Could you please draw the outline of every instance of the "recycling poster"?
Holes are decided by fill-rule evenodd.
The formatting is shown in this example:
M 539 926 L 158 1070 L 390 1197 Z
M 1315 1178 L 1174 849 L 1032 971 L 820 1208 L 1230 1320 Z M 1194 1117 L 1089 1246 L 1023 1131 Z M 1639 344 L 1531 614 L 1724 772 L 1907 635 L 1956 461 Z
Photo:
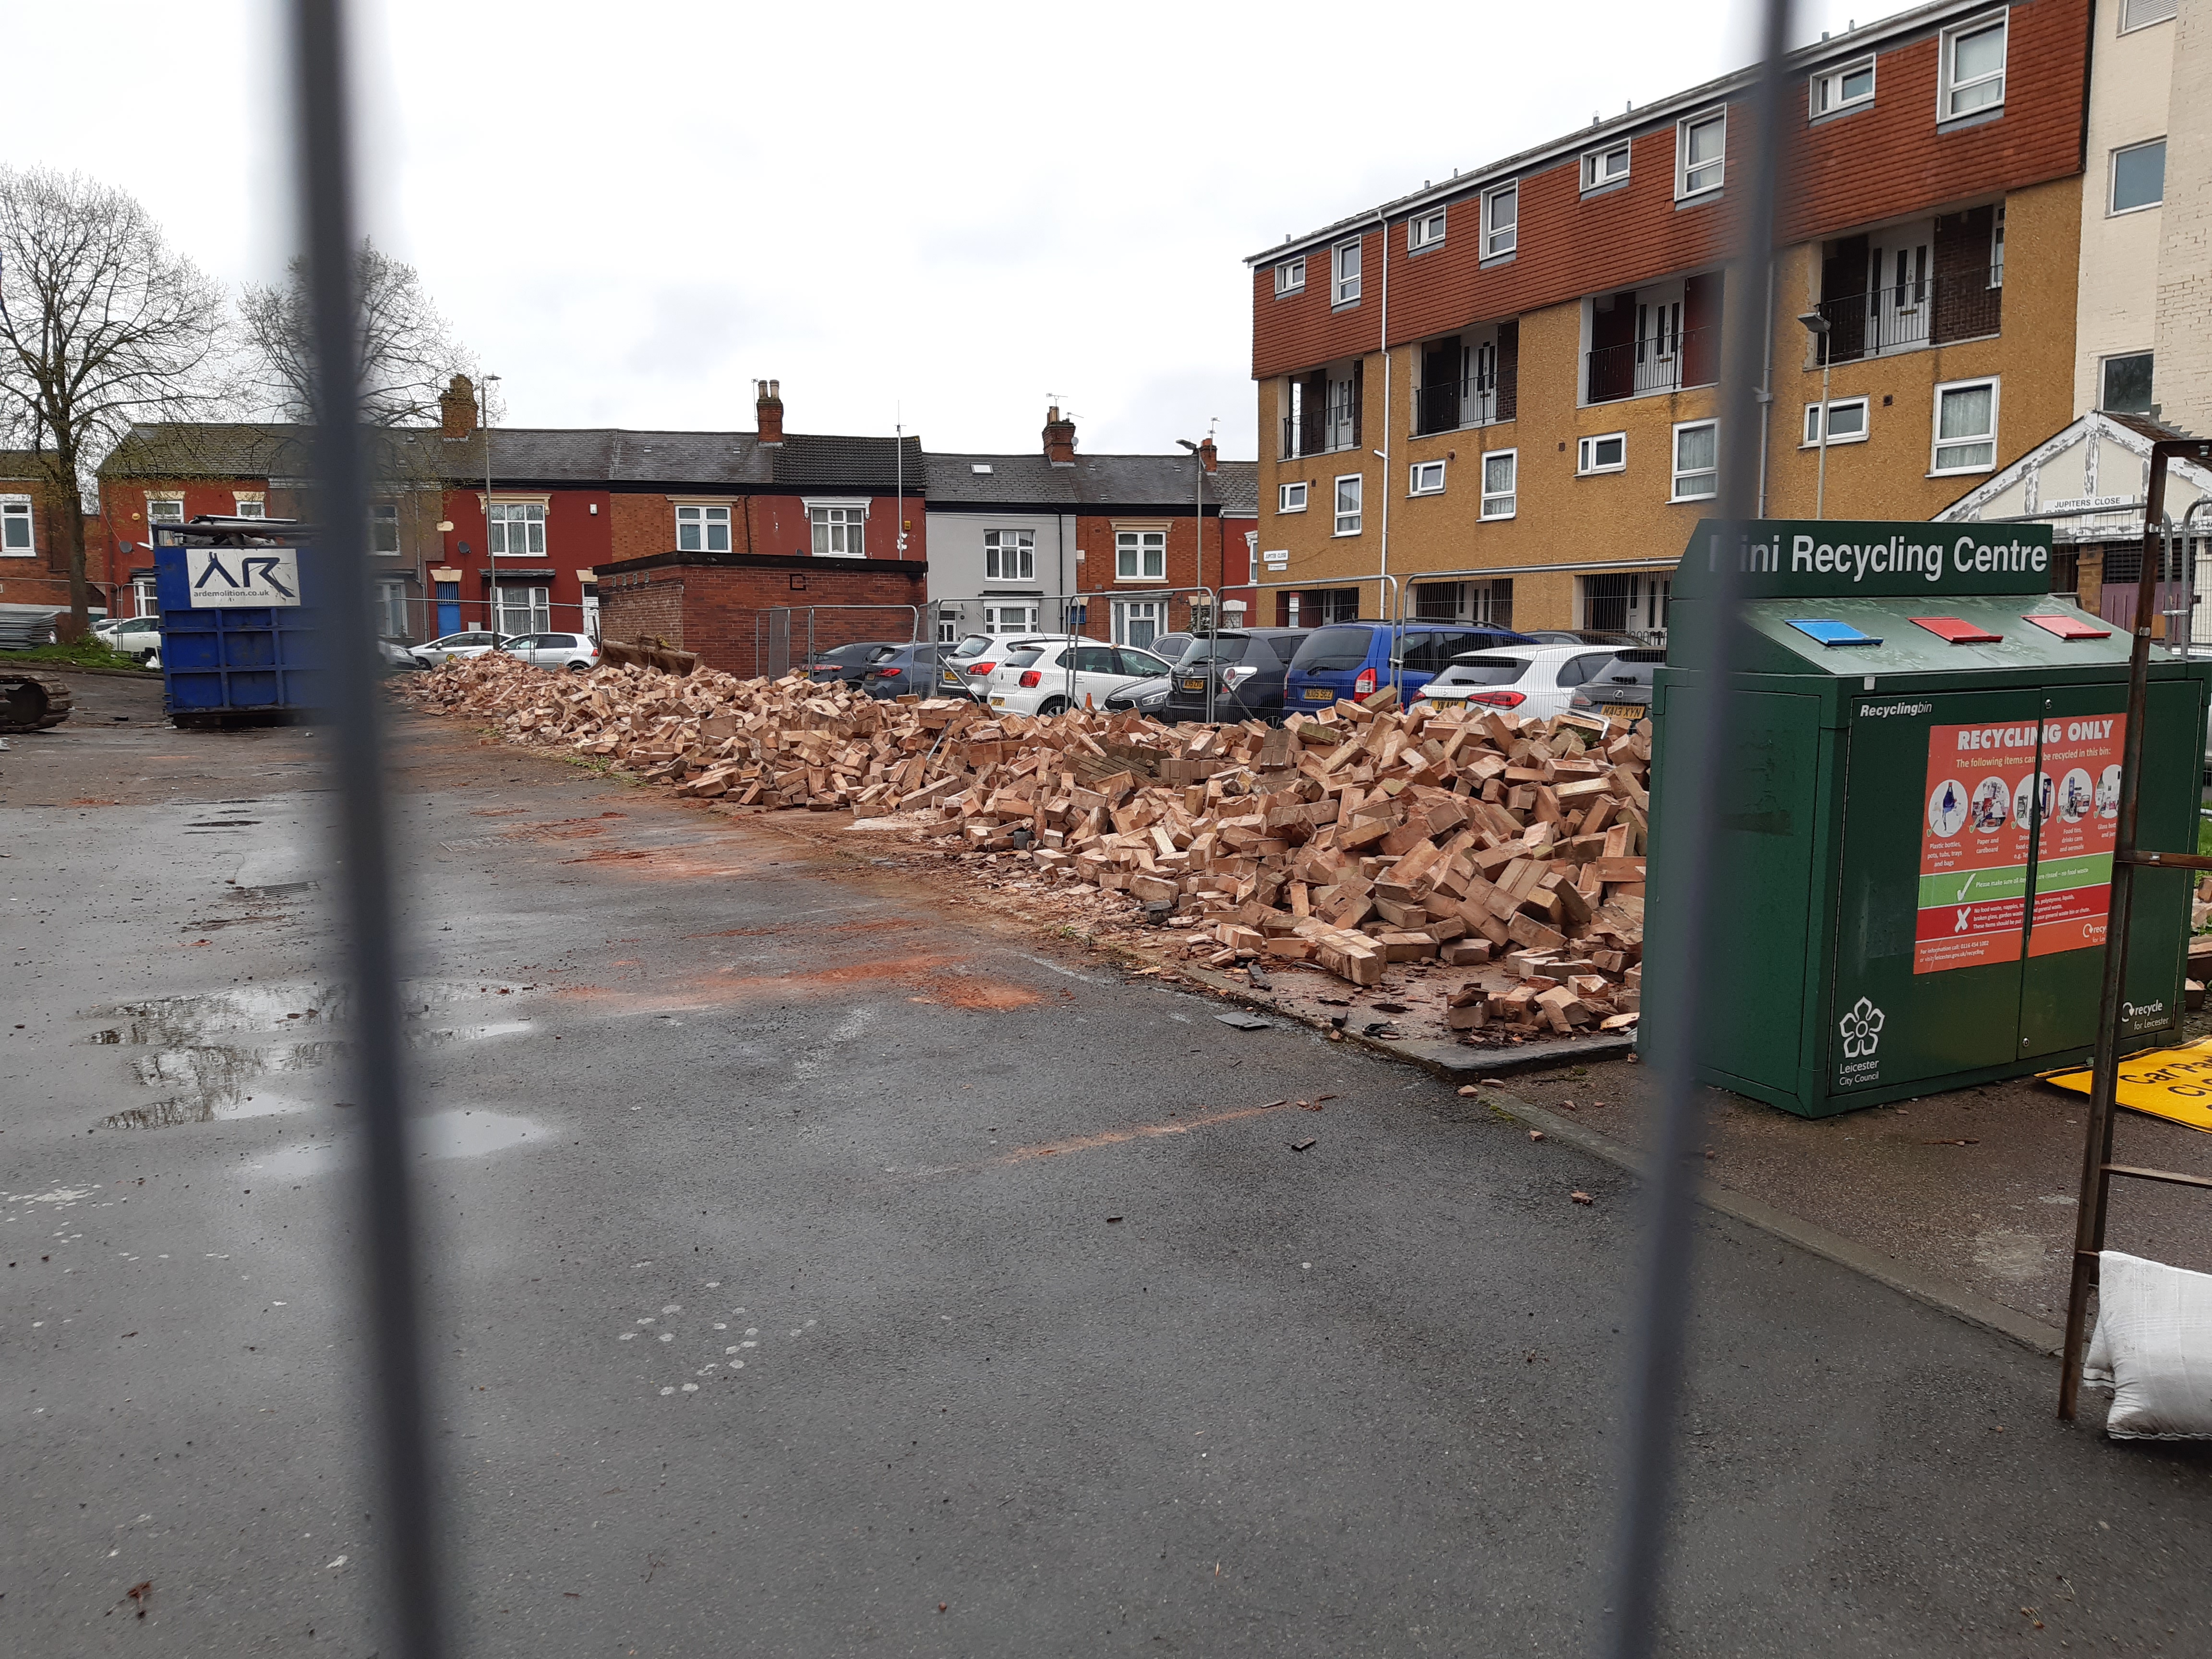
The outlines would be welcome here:
M 2124 719 L 2117 714 L 2021 722 L 1934 726 L 1929 736 L 1914 965 L 1916 975 L 2020 959 L 2023 948 L 2033 956 L 2099 946 L 2103 943 L 2116 830 Z M 2043 829 L 2034 866 L 2034 915 L 2027 915 L 2031 848 L 2039 822 Z

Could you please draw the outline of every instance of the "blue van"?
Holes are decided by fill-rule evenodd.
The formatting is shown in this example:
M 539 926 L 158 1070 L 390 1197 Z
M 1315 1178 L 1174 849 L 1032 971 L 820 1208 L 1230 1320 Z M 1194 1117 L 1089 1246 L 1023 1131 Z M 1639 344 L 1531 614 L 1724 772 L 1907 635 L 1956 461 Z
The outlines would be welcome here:
M 1392 625 L 1377 622 L 1356 622 L 1324 625 L 1309 636 L 1291 659 L 1285 686 L 1284 713 L 1299 708 L 1319 708 L 1342 698 L 1360 702 L 1391 683 Z M 1402 629 L 1399 682 L 1402 703 L 1410 704 L 1426 684 L 1459 653 L 1536 642 L 1528 635 L 1506 629 L 1449 623 L 1410 622 Z

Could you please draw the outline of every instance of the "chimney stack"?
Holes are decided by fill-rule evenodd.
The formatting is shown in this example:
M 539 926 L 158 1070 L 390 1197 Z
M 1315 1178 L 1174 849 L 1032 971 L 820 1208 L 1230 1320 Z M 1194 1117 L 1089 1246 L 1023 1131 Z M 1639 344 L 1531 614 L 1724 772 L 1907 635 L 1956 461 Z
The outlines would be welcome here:
M 478 411 L 475 388 L 471 380 L 465 374 L 456 374 L 452 378 L 447 388 L 440 394 L 442 437 L 448 440 L 464 440 L 472 435 L 477 428 Z
M 781 446 L 784 441 L 783 404 L 780 396 L 780 382 L 775 379 L 756 382 L 757 441 L 761 445 Z
M 1075 429 L 1073 419 L 1063 419 L 1059 406 L 1048 407 L 1047 420 L 1042 430 L 1043 452 L 1049 463 L 1057 466 L 1075 465 Z
M 1218 472 L 1218 450 L 1214 439 L 1210 435 L 1200 445 L 1197 452 L 1201 460 L 1205 472 L 1211 474 Z

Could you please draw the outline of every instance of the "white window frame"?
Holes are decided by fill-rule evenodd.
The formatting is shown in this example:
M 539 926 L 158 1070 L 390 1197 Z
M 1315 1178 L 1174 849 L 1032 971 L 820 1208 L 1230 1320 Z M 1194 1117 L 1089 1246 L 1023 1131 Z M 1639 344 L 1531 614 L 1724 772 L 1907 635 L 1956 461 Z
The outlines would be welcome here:
M 1485 190 L 1481 198 L 1482 230 L 1481 258 L 1502 258 L 1517 251 L 1518 179 Z M 1499 204 L 1510 202 L 1511 222 L 1501 225 L 1498 220 Z
M 515 583 L 502 579 L 496 586 L 495 605 L 498 618 L 498 633 L 503 635 L 522 635 L 551 631 L 550 585 Z M 519 593 L 525 596 L 520 611 L 528 617 L 527 626 L 509 626 L 508 619 L 518 612 L 509 596 Z
M 1725 106 L 1683 117 L 1677 122 L 1674 198 L 1682 201 L 1710 195 L 1723 188 L 1725 178 L 1728 109 Z M 1720 151 L 1713 159 L 1692 164 L 1689 153 L 1693 133 L 1716 125 L 1720 130 Z M 1699 182 L 1700 175 L 1709 174 L 1711 178 Z
M 1307 482 L 1283 483 L 1279 485 L 1279 514 L 1305 513 L 1309 506 L 1310 485 Z
M 2103 355 L 2098 358 L 2094 408 L 2104 409 L 2110 408 L 2108 375 L 2111 365 L 2118 362 L 2132 360 L 2138 357 L 2152 358 L 2154 378 L 2156 366 L 2154 348 L 2142 348 Z
M 132 593 L 132 613 L 134 617 L 157 617 L 160 613 L 157 578 L 151 575 L 132 577 L 131 583 Z
M 1577 476 L 1585 477 L 1626 471 L 1626 434 L 1624 430 L 1606 434 L 1585 435 L 1578 440 Z M 1599 462 L 1595 459 L 1596 445 L 1616 441 L 1621 445 L 1620 459 L 1611 462 Z
M 1865 397 L 1829 399 L 1825 406 L 1818 401 L 1808 403 L 1803 406 L 1802 441 L 1800 448 L 1818 448 L 1821 440 L 1821 428 L 1825 425 L 1831 428 L 1826 442 L 1829 448 L 1868 441 L 1870 426 L 1870 399 Z M 1832 433 L 1832 411 L 1856 407 L 1860 414 L 1859 430 L 1839 434 Z
M 2160 168 L 2160 193 L 2157 198 L 2125 208 L 2116 205 L 2118 162 L 2122 156 L 2156 146 L 2165 152 L 2168 137 L 2162 136 L 2114 148 L 2108 154 L 2106 198 L 2106 216 L 2126 216 L 2154 210 L 2163 206 L 2166 158 L 2162 153 Z
M 2008 10 L 1984 14 L 1943 30 L 1940 39 L 1937 125 L 1990 114 L 2004 107 L 2008 59 Z M 1954 81 L 1955 55 L 1959 44 L 1992 27 L 2001 32 L 2004 40 L 1998 68 L 1993 74 L 1979 76 L 1962 83 Z M 1993 83 L 1996 89 L 1996 98 L 1962 108 L 1956 106 L 1960 94 Z
M 1626 179 L 1631 176 L 1632 160 L 1632 142 L 1625 138 L 1618 142 L 1585 152 L 1581 158 L 1582 192 L 1587 193 Z M 1607 164 L 1617 155 L 1623 162 L 1617 171 L 1607 171 Z
M 542 501 L 493 501 L 488 508 L 487 557 L 521 558 L 547 556 L 546 515 L 548 504 Z M 515 546 L 517 526 L 521 527 L 520 547 Z M 501 544 L 493 546 L 494 538 Z
M 1996 205 L 1993 219 L 1990 249 L 1989 288 L 2001 289 L 2003 286 L 2006 250 L 2006 204 L 2000 203 Z
M 1931 424 L 1930 477 L 1984 473 L 1994 471 L 1996 465 L 2001 395 L 2001 376 L 1984 376 L 1937 384 L 1934 390 Z M 1986 386 L 1990 392 L 1990 419 L 1985 436 L 1954 436 L 1947 441 L 1941 436 L 1941 422 L 1945 394 Z M 1940 464 L 1941 451 L 1986 442 L 1990 453 L 1988 461 L 1946 466 Z
M 1040 606 L 1033 602 L 1010 604 L 988 604 L 984 605 L 984 632 L 995 639 L 1036 632 Z M 1018 619 L 1010 623 L 1006 620 L 1010 616 Z
M 1719 451 L 1717 418 L 1674 423 L 1670 431 L 1670 502 L 1711 501 L 1717 496 Z M 1714 435 L 1714 457 L 1711 467 L 1697 467 L 1685 473 L 1680 465 L 1680 443 L 1683 433 L 1700 429 L 1711 429 Z M 1684 494 L 1682 481 L 1686 477 L 1710 477 L 1711 487 L 1694 494 Z
M 677 551 L 728 551 L 732 550 L 733 513 L 729 504 L 702 502 L 679 502 L 674 504 Z M 719 549 L 712 545 L 714 529 L 720 526 L 722 544 Z M 687 528 L 696 532 L 693 544 L 687 546 L 684 538 Z
M 1444 494 L 1446 487 L 1446 461 L 1439 459 L 1410 463 L 1408 477 L 1408 495 L 1415 496 Z
M 1163 529 L 1138 527 L 1115 530 L 1115 581 L 1166 582 L 1166 531 Z M 1146 573 L 1143 568 L 1155 551 L 1158 554 L 1158 570 Z
M 407 640 L 406 586 L 404 580 L 397 578 L 380 578 L 375 582 L 378 630 L 381 637 L 397 640 Z
M 1407 234 L 1408 255 L 1443 244 L 1447 237 L 1447 210 L 1442 206 L 1415 216 L 1408 222 Z
M 1305 287 L 1306 256 L 1302 254 L 1274 265 L 1274 294 L 1279 298 L 1303 292 Z
M 1036 532 L 1033 529 L 997 529 L 988 530 L 983 533 L 984 578 L 987 581 L 1035 583 L 1036 578 L 1035 546 Z
M 1815 121 L 1850 110 L 1863 107 L 1875 102 L 1877 58 L 1872 52 L 1808 77 L 1808 119 Z M 1842 94 L 1842 82 L 1863 70 L 1869 78 L 1866 92 L 1848 97 Z M 1833 101 L 1828 101 L 1830 87 L 1836 88 Z
M 2129 21 L 2130 12 L 2136 9 L 2135 0 L 2122 0 L 2116 33 L 2123 35 L 2160 23 L 2176 21 L 2178 7 L 2174 0 L 2165 0 L 2164 7 L 2153 9 L 2147 6 L 2151 13 L 2132 22 Z M 2157 0 L 2151 0 L 2151 5 L 2154 7 Z
M 1363 239 L 1354 238 L 1334 246 L 1331 251 L 1332 306 L 1346 306 L 1358 303 L 1361 295 Z
M 181 525 L 185 520 L 184 495 L 182 491 L 148 491 L 146 496 L 145 516 L 149 526 L 161 524 Z
M 1139 644 L 1132 642 L 1127 635 L 1131 620 L 1148 621 L 1154 626 L 1152 639 L 1156 640 L 1168 632 L 1168 601 L 1163 599 L 1118 599 L 1109 602 L 1109 630 L 1112 644 L 1149 652 L 1152 649 L 1150 641 Z
M 948 617 L 940 615 L 936 624 L 936 643 L 940 646 L 957 645 L 962 635 L 963 629 L 961 621 L 957 617 Z
M 37 558 L 36 535 L 36 517 L 32 497 L 26 494 L 0 495 L 0 556 L 29 558 Z M 5 539 L 5 527 L 16 520 L 24 525 L 25 540 L 21 547 L 9 546 Z
M 398 557 L 400 552 L 400 528 L 398 506 L 394 502 L 371 502 L 367 508 L 366 540 L 369 552 L 374 556 Z M 389 526 L 391 546 L 387 548 L 379 546 L 380 531 Z
M 268 516 L 266 507 L 266 491 L 234 491 L 234 516 L 243 519 L 264 519 Z
M 1517 448 L 1483 452 L 1480 459 L 1481 490 L 1480 516 L 1482 520 L 1504 520 L 1517 515 Z M 1502 460 L 1504 464 L 1507 487 L 1501 491 L 1492 487 L 1492 466 Z
M 1333 536 L 1337 537 L 1356 537 L 1362 533 L 1364 520 L 1364 473 L 1336 476 L 1333 486 Z M 1346 510 L 1346 484 L 1351 486 L 1349 493 L 1350 507 Z
M 810 550 L 814 557 L 865 558 L 865 538 L 870 504 L 866 498 L 801 498 L 810 522 Z

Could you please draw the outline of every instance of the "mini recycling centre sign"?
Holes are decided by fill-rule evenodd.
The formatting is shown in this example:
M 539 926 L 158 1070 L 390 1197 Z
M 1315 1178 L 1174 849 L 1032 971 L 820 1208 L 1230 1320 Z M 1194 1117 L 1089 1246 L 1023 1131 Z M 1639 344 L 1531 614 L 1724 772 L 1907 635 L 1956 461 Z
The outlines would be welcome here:
M 1698 988 L 1707 1006 L 1697 1066 L 1700 1079 L 1808 1116 L 2081 1062 L 2094 1047 L 2124 738 L 2129 637 L 2051 590 L 2051 531 L 2032 525 L 1705 520 L 1693 534 L 1673 582 L 1668 661 L 1656 676 L 1649 926 L 1663 929 L 1681 860 L 1668 761 L 1718 696 L 1729 699 L 1734 723 L 1723 797 L 1710 805 L 1708 823 L 1723 839 L 1722 927 Z M 2193 847 L 2211 660 L 2184 661 L 2154 648 L 2144 741 L 2138 844 Z M 2172 1039 L 2180 1012 L 2191 878 L 2185 871 L 2139 869 L 2124 992 L 2136 1048 Z M 1715 667 L 1723 637 L 1717 586 L 1731 564 L 1742 586 L 1725 683 Z M 1648 1018 L 1670 1019 L 1671 987 L 1645 988 Z

